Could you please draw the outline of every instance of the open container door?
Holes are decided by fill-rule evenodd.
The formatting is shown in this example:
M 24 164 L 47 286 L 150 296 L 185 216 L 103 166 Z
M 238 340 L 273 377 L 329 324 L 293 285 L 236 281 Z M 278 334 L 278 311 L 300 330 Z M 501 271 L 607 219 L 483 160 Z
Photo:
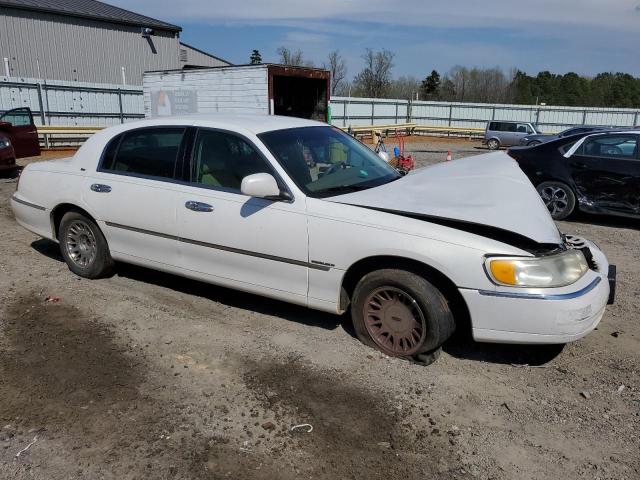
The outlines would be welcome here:
M 328 121 L 328 112 L 330 81 L 330 72 L 326 70 L 276 65 L 268 65 L 269 77 L 269 92 L 270 114 L 289 116 L 326 122 Z

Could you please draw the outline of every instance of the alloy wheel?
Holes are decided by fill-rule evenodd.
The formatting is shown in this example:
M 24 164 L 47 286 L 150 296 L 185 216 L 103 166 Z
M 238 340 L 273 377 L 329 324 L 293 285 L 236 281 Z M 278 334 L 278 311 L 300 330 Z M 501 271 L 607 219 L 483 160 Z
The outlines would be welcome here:
M 412 296 L 402 290 L 395 287 L 385 286 L 376 289 L 369 294 L 364 304 L 364 318 L 365 328 L 373 340 L 380 349 L 392 355 L 399 356 L 408 356 L 417 353 L 423 344 L 426 334 L 426 322 L 420 306 Z
M 97 246 L 95 237 L 89 226 L 84 221 L 74 221 L 68 228 L 64 239 L 65 247 L 70 259 L 79 267 L 85 268 L 93 262 L 97 254 Z
M 565 189 L 557 186 L 546 186 L 539 192 L 545 204 L 552 216 L 560 215 L 565 212 L 569 204 L 569 197 Z

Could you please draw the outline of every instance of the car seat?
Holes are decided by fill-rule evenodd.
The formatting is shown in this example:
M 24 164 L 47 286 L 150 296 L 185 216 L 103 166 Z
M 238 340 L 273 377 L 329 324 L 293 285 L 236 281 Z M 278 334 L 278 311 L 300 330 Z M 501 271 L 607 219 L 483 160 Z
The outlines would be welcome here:
M 210 133 L 204 135 L 202 140 L 198 146 L 195 157 L 196 159 L 196 182 L 204 185 L 217 186 L 236 189 L 240 189 L 240 180 L 233 172 L 233 158 L 226 139 L 220 133 Z

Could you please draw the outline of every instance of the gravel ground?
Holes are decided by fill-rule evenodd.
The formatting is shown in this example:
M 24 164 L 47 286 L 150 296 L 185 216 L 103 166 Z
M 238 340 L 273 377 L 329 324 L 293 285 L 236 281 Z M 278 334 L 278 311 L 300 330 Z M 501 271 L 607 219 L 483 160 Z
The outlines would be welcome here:
M 427 368 L 385 356 L 360 344 L 351 333 L 348 316 L 336 317 L 274 301 L 123 264 L 112 278 L 94 281 L 78 278 L 66 268 L 54 243 L 37 238 L 16 225 L 7 201 L 15 188 L 14 180 L 0 181 L 0 479 L 201 479 L 291 479 L 295 478 L 352 479 L 640 479 L 640 329 L 638 325 L 640 284 L 640 222 L 581 216 L 559 224 L 561 230 L 593 238 L 619 268 L 618 298 L 594 333 L 563 348 L 485 345 L 462 339 L 449 341 L 439 362 Z M 443 160 L 447 150 L 460 156 L 483 152 L 477 142 L 429 141 L 407 145 L 421 165 Z

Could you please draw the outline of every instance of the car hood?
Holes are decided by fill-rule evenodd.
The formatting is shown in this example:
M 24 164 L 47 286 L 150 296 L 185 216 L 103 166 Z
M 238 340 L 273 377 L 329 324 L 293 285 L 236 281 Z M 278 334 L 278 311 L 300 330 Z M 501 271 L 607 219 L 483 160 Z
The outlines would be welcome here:
M 560 233 L 536 190 L 514 160 L 502 152 L 495 152 L 439 164 L 418 170 L 400 179 L 381 186 L 361 191 L 328 198 L 326 200 L 411 216 L 451 226 L 466 224 L 462 229 L 483 234 L 489 226 L 491 230 L 526 238 L 538 244 L 560 244 L 562 240 Z

